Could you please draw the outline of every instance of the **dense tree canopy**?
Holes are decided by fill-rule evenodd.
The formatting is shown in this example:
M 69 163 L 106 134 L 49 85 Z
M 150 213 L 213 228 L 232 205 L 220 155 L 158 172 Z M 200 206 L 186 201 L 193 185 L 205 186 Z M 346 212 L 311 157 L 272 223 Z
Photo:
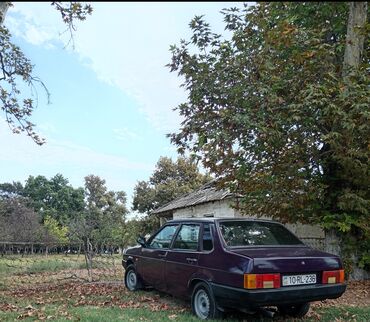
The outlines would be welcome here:
M 192 191 L 200 186 L 210 180 L 210 176 L 201 174 L 195 162 L 188 158 L 180 157 L 175 161 L 167 157 L 161 157 L 157 163 L 156 168 L 152 175 L 148 181 L 139 181 L 135 187 L 134 191 L 133 206 L 133 210 L 137 210 L 141 213 L 148 213 L 152 210 L 161 206 L 171 201 L 181 195 Z
M 10 198 L 0 199 L 0 241 L 11 241 L 34 242 L 41 241 L 45 235 L 46 231 L 39 222 L 39 219 L 36 213 L 32 209 L 27 206 L 27 204 L 23 198 L 15 197 Z
M 369 144 L 370 130 L 369 55 L 369 31 L 367 3 L 355 4 L 332 2 L 269 2 L 242 9 L 232 8 L 223 11 L 226 29 L 232 33 L 231 39 L 225 40 L 213 32 L 202 16 L 196 17 L 190 23 L 193 34 L 189 41 L 182 40 L 179 46 L 171 46 L 172 58 L 169 68 L 184 78 L 183 87 L 188 91 L 188 100 L 176 108 L 184 119 L 180 131 L 170 135 L 172 142 L 178 146 L 179 152 L 190 150 L 209 169 L 234 191 L 244 194 L 240 209 L 246 214 L 269 215 L 284 221 L 321 223 L 325 228 L 333 228 L 345 234 L 347 241 L 353 240 L 360 253 L 361 265 L 370 264 L 369 193 Z M 357 63 L 350 62 L 345 54 L 349 48 L 358 53 Z
M 83 210 L 84 208 L 84 193 L 82 188 L 75 189 L 68 183 L 70 182 L 59 173 L 50 179 L 40 175 L 35 177 L 31 176 L 26 180 L 22 195 L 30 200 L 31 205 L 40 216 L 42 220 L 48 215 L 62 223 L 67 223 L 69 219 L 73 218 L 75 214 Z
M 65 177 L 60 174 L 48 179 L 44 176 L 29 176 L 24 186 L 20 182 L 6 183 L 0 183 L 0 223 L 4 229 L 0 230 L 0 239 L 8 241 L 36 241 L 65 243 L 70 242 L 84 243 L 88 241 L 92 245 L 120 245 L 123 241 L 123 228 L 125 216 L 128 212 L 126 205 L 126 194 L 122 191 L 108 191 L 104 179 L 94 175 L 90 175 L 85 178 L 85 188 L 73 188 Z
M 60 174 L 56 174 L 53 178 L 48 179 L 44 176 L 29 176 L 24 186 L 20 182 L 6 183 L 0 184 L 0 198 L 12 198 L 23 197 L 28 204 L 39 216 L 42 222 L 47 215 L 55 219 L 60 223 L 65 224 L 78 213 L 82 211 L 85 207 L 84 198 L 84 190 L 81 188 L 74 188 L 70 185 L 68 180 Z
M 86 242 L 87 240 L 91 243 L 95 244 L 100 243 L 119 243 L 122 236 L 121 232 L 125 217 L 128 212 L 126 205 L 126 194 L 122 191 L 116 192 L 107 190 L 105 180 L 96 175 L 90 175 L 85 177 L 85 187 L 84 192 L 86 204 L 84 210 L 79 213 L 77 217 L 71 220 L 71 234 L 79 240 Z

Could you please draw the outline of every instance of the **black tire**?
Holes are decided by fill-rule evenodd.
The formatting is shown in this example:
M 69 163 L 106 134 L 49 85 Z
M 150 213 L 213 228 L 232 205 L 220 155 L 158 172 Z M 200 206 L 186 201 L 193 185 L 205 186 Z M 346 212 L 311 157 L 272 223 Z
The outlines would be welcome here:
M 217 308 L 215 299 L 213 294 L 209 287 L 206 283 L 200 282 L 194 288 L 191 298 L 191 303 L 192 311 L 198 318 L 203 320 L 210 319 L 217 319 L 222 318 L 223 312 Z
M 309 302 L 307 303 L 296 304 L 292 305 L 280 306 L 278 308 L 281 314 L 297 318 L 301 318 L 307 314 L 310 308 L 310 304 Z
M 128 266 L 125 272 L 124 280 L 126 288 L 131 291 L 135 291 L 140 289 L 142 288 L 142 284 L 139 277 L 136 272 L 135 268 L 133 265 L 129 265 L 131 266 Z

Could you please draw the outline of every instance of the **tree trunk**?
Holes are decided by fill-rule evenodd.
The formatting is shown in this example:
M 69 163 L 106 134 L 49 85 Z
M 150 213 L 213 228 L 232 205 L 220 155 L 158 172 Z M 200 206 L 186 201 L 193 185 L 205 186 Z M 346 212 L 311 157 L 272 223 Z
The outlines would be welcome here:
M 5 19 L 6 14 L 8 9 L 10 5 L 10 2 L 0 2 L 0 25 L 2 25 Z
M 367 16 L 367 9 L 368 5 L 367 2 L 350 2 L 349 4 L 350 8 L 348 21 L 347 28 L 346 43 L 344 56 L 343 67 L 343 76 L 345 80 L 350 76 L 354 70 L 358 69 L 362 58 L 364 48 L 365 32 L 365 28 Z
M 92 282 L 93 278 L 92 268 L 93 252 L 93 248 L 89 238 L 87 238 L 85 244 L 85 256 L 86 264 L 88 272 L 88 278 L 89 282 Z

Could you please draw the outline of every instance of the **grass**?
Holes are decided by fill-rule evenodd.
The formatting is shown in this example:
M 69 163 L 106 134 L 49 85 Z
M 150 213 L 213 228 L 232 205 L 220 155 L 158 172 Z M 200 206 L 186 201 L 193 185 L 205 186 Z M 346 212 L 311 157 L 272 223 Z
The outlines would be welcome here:
M 35 273 L 47 271 L 54 271 L 61 270 L 69 268 L 74 269 L 79 267 L 83 268 L 86 266 L 84 260 L 84 256 L 82 255 L 79 256 L 75 255 L 71 256 L 55 255 L 44 256 L 46 255 L 21 256 L 15 255 L 13 256 L 7 256 L 0 259 L 0 275 L 10 274 L 14 275 L 26 273 Z
M 67 269 L 82 269 L 86 267 L 85 263 L 67 261 L 65 260 L 57 260 L 51 259 L 53 260 L 46 260 L 33 262 L 31 265 L 26 268 L 26 273 L 30 274 L 34 274 L 36 273 L 49 271 L 50 272 L 54 272 Z
M 82 306 L 78 307 L 58 305 L 48 305 L 40 308 L 36 306 L 34 309 L 24 309 L 20 312 L 4 312 L 0 311 L 0 321 L 13 321 L 18 320 L 29 321 L 42 320 L 46 319 L 54 321 L 87 321 L 91 322 L 138 321 L 167 321 L 190 322 L 200 322 L 190 311 L 180 312 L 173 310 L 158 311 L 154 312 L 152 310 L 143 308 L 128 308 L 124 309 L 117 307 L 108 307 Z M 330 322 L 334 321 L 341 322 L 347 321 L 368 322 L 370 315 L 370 308 L 363 308 L 343 307 L 341 308 L 331 308 L 323 310 L 319 310 L 321 322 Z M 239 314 L 235 313 L 234 315 L 227 315 L 224 319 L 219 321 L 227 322 L 246 321 L 254 322 L 281 321 L 291 322 L 304 321 L 310 322 L 317 321 L 317 316 L 313 316 L 302 319 L 284 319 L 281 317 L 270 318 L 249 316 L 245 314 Z
M 188 322 L 199 321 L 191 312 L 189 303 L 174 298 L 168 295 L 154 291 L 148 291 L 128 292 L 122 284 L 123 269 L 120 265 L 120 258 L 105 257 L 97 258 L 94 265 L 96 275 L 100 274 L 100 280 L 107 280 L 111 282 L 86 283 L 79 280 L 63 279 L 63 276 L 86 274 L 84 256 L 71 255 L 67 256 L 59 255 L 48 256 L 0 258 L 0 321 L 33 321 L 37 320 L 70 321 L 170 321 Z M 368 298 L 369 283 L 353 284 L 342 301 L 333 300 L 313 305 L 307 316 L 303 319 L 285 319 L 277 314 L 272 318 L 267 318 L 260 314 L 250 315 L 235 312 L 227 314 L 223 322 L 246 321 L 315 321 L 319 320 L 325 322 L 363 321 L 370 322 L 370 302 Z
M 0 289 L 13 288 L 23 285 L 29 285 L 51 283 L 57 283 L 61 280 L 72 278 L 88 281 L 88 276 L 86 268 L 86 264 L 84 255 L 61 255 L 26 255 L 28 256 L 11 255 L 0 257 Z M 105 280 L 120 279 L 123 273 L 121 262 L 121 256 L 117 255 L 111 256 L 96 256 L 93 261 L 93 280 Z
M 335 321 L 339 322 L 340 321 L 357 321 L 366 322 L 370 321 L 370 307 L 333 307 L 318 311 L 322 314 L 322 318 L 320 321 L 330 322 Z

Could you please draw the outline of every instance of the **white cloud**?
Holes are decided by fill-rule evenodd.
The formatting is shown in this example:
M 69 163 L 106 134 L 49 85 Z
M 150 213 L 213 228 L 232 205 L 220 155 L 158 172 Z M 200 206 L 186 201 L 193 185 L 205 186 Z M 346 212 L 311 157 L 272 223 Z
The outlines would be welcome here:
M 175 74 L 171 74 L 165 66 L 170 60 L 169 45 L 179 42 L 181 38 L 189 39 L 190 31 L 188 24 L 195 15 L 205 14 L 205 18 L 217 32 L 223 32 L 223 16 L 219 12 L 221 8 L 235 6 L 242 7 L 242 3 L 192 2 L 186 3 L 157 2 L 153 3 L 143 2 L 93 2 L 93 14 L 84 21 L 78 24 L 75 40 L 76 51 L 80 56 L 82 63 L 87 65 L 94 70 L 99 79 L 117 87 L 136 100 L 139 109 L 159 132 L 164 133 L 176 131 L 180 124 L 181 119 L 177 112 L 171 110 L 185 100 L 186 96 L 184 90 L 180 88 L 180 80 Z M 13 12 L 24 16 L 26 22 L 23 26 L 23 37 L 29 42 L 46 46 L 59 38 L 57 30 L 62 30 L 66 27 L 61 23 L 56 10 L 43 3 L 15 3 Z M 15 30 L 21 29 L 16 22 L 8 21 Z
M 113 129 L 113 131 L 115 134 L 116 139 L 123 141 L 125 141 L 130 140 L 130 141 L 139 139 L 140 138 L 138 134 L 134 132 L 127 128 L 122 128 L 118 129 Z
M 66 28 L 60 20 L 55 10 L 51 10 L 50 6 L 44 6 L 46 4 L 34 3 L 31 7 L 29 3 L 23 3 L 14 3 L 8 12 L 5 20 L 5 24 L 14 35 L 21 38 L 34 45 L 43 45 L 47 48 L 54 46 L 53 42 L 57 41 L 59 42 L 63 41 L 60 35 Z
M 75 52 L 82 63 L 94 71 L 98 79 L 118 88 L 124 93 L 134 99 L 134 104 L 146 117 L 152 126 L 162 133 L 177 131 L 180 123 L 180 116 L 171 109 L 186 100 L 186 95 L 180 86 L 180 79 L 165 66 L 172 59 L 168 48 L 172 44 L 178 44 L 181 38 L 189 39 L 190 35 L 188 24 L 194 15 L 205 14 L 206 18 L 218 33 L 223 31 L 222 15 L 217 12 L 223 7 L 242 6 L 242 3 L 196 2 L 157 2 L 153 3 L 137 2 L 133 3 L 123 2 L 93 2 L 94 13 L 78 25 L 75 35 Z M 39 147 L 24 135 L 14 135 L 4 126 L 4 122 L 0 118 L 0 162 L 2 166 L 1 176 L 3 181 L 24 180 L 30 175 L 44 175 L 49 177 L 61 172 L 75 186 L 83 186 L 83 176 L 93 173 L 105 178 L 109 189 L 126 191 L 130 199 L 136 180 L 154 171 L 154 165 L 132 161 L 124 156 L 102 153 L 86 147 L 50 139 L 57 130 L 46 123 L 38 127 L 47 133 L 48 141 L 46 145 Z M 37 2 L 14 2 L 5 19 L 5 23 L 12 33 L 34 45 L 50 48 L 56 46 L 62 50 L 68 39 L 68 33 L 60 35 L 67 27 L 62 23 L 59 13 L 47 3 Z M 126 140 L 139 140 L 140 136 L 129 128 L 114 129 L 117 139 Z M 170 146 L 162 151 L 174 156 L 177 149 Z M 135 153 L 131 153 L 130 158 L 134 158 Z

